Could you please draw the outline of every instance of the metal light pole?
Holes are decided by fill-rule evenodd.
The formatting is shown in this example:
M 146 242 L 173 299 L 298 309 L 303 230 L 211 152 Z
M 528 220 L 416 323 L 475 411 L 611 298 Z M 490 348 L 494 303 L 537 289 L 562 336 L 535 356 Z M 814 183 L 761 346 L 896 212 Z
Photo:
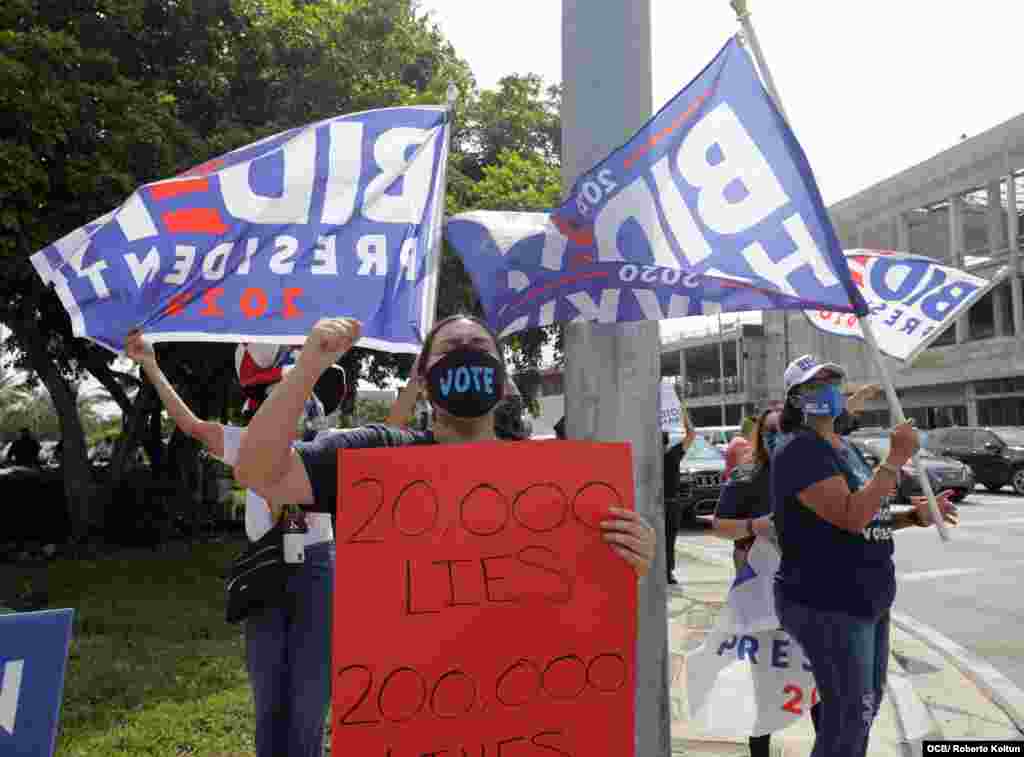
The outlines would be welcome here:
M 563 0 L 562 54 L 563 80 L 563 184 L 567 191 L 575 179 L 622 143 L 652 115 L 651 0 Z M 658 531 L 663 546 L 662 451 L 657 411 L 660 368 L 660 336 L 657 322 L 641 322 L 617 325 L 573 324 L 564 327 L 566 429 L 568 438 L 632 442 L 636 507 Z M 670 750 L 670 703 L 668 693 L 668 659 L 665 591 L 666 563 L 662 547 L 648 576 L 639 585 L 635 754 L 644 757 L 668 757 Z
M 727 426 L 726 394 L 724 368 L 724 335 L 722 317 L 720 311 L 717 316 L 718 326 L 718 343 L 719 365 L 719 386 L 721 425 Z

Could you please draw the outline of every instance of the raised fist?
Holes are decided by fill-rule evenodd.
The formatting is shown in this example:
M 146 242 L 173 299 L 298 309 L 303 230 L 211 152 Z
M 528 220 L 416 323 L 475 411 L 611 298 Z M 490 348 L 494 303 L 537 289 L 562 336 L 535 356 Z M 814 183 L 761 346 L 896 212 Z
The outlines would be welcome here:
M 299 360 L 316 368 L 320 374 L 351 349 L 359 339 L 361 334 L 361 323 L 357 320 L 346 318 L 319 319 L 306 339 Z
M 134 330 L 127 335 L 125 342 L 125 352 L 128 357 L 136 363 L 143 366 L 150 362 L 155 361 L 155 352 L 151 344 L 147 343 L 139 330 Z

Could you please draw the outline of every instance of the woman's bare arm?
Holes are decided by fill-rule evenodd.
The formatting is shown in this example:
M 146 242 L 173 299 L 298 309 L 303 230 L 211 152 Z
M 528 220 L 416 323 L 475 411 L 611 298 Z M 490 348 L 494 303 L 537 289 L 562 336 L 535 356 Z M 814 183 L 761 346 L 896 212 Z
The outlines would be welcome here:
M 159 366 L 153 347 L 145 342 L 141 333 L 136 330 L 128 335 L 125 343 L 126 353 L 132 360 L 139 364 L 156 391 L 173 422 L 185 434 L 200 441 L 212 454 L 222 459 L 224 454 L 224 430 L 221 424 L 199 419 L 177 393 Z
M 408 425 L 409 419 L 412 415 L 421 389 L 421 383 L 419 377 L 414 371 L 407 384 L 400 392 L 392 406 L 385 422 L 388 426 L 403 427 Z
M 764 516 L 748 519 L 719 518 L 715 516 L 712 522 L 712 534 L 720 538 L 733 541 L 737 541 L 751 536 L 748 521 L 752 527 L 754 536 L 762 536 L 770 533 L 772 529 L 772 521 L 771 516 Z

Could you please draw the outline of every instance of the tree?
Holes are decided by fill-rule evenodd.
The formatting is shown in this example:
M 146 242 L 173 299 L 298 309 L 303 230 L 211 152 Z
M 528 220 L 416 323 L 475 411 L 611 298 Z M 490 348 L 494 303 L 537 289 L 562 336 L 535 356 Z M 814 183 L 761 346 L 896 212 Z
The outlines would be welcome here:
M 391 405 L 387 402 L 380 400 L 364 398 L 357 398 L 353 415 L 353 421 L 359 424 L 378 423 L 383 423 L 387 418 L 389 414 Z
M 139 184 L 169 176 L 268 134 L 340 112 L 410 102 L 441 101 L 449 80 L 469 89 L 469 71 L 410 0 L 347 0 L 343 2 L 295 2 L 284 0 L 10 0 L 0 7 L 0 224 L 0 321 L 12 329 L 10 344 L 23 366 L 41 379 L 58 410 L 65 442 L 65 487 L 77 532 L 102 515 L 89 507 L 90 476 L 81 421 L 76 412 L 76 381 L 87 369 L 97 377 L 122 408 L 128 438 L 121 461 L 153 422 L 154 396 L 144 387 L 131 402 L 120 377 L 110 370 L 110 355 L 72 339 L 69 319 L 53 293 L 46 290 L 27 262 L 29 254 L 115 207 Z M 197 386 L 193 398 L 202 406 L 214 406 L 234 373 L 224 371 L 213 381 Z M 196 364 L 202 353 L 191 347 L 181 359 Z
M 77 411 L 77 384 L 87 371 L 96 377 L 122 410 L 125 441 L 112 467 L 115 482 L 134 446 L 144 439 L 151 457 L 161 458 L 159 414 L 154 393 L 136 378 L 114 370 L 109 352 L 72 337 L 71 322 L 54 293 L 43 287 L 27 260 L 30 254 L 119 205 L 140 184 L 167 177 L 267 135 L 335 114 L 382 106 L 443 102 L 450 81 L 459 88 L 447 206 L 454 213 L 487 196 L 498 206 L 500 183 L 508 182 L 515 152 L 532 175 L 545 176 L 540 164 L 556 167 L 559 153 L 558 88 L 544 89 L 538 77 L 506 77 L 494 92 L 476 92 L 469 69 L 413 0 L 11 0 L 0 5 L 0 204 L 0 321 L 13 331 L 7 346 L 44 386 L 57 410 L 64 442 L 65 486 L 76 534 L 103 515 L 90 502 L 91 483 L 82 421 Z M 233 369 L 210 374 L 201 363 L 208 355 L 199 345 L 175 347 L 172 358 L 195 368 L 174 378 L 188 383 L 191 400 L 226 417 L 232 410 Z M 468 277 L 450 251 L 444 255 L 438 314 L 478 307 Z M 355 350 L 345 365 L 377 384 L 408 371 L 411 358 Z M 526 334 L 513 343 L 528 360 L 539 353 Z M 524 209 L 546 192 L 523 186 L 518 199 Z M 184 453 L 163 456 L 188 466 L 188 443 L 171 439 Z M 473 185 L 482 181 L 492 185 L 485 195 L 473 196 Z
M 560 164 L 561 148 L 561 126 L 560 122 L 561 90 L 558 86 L 544 87 L 539 75 L 528 74 L 523 76 L 507 76 L 502 78 L 496 90 L 483 92 L 469 104 L 453 138 L 453 148 L 458 155 L 457 169 L 473 181 L 483 178 L 485 168 L 499 163 L 499 156 L 505 151 L 538 158 L 543 163 L 557 168 Z
M 0 428 L 7 430 L 13 427 L 7 421 L 8 415 L 16 409 L 29 398 L 30 393 L 22 378 L 4 368 L 0 367 Z

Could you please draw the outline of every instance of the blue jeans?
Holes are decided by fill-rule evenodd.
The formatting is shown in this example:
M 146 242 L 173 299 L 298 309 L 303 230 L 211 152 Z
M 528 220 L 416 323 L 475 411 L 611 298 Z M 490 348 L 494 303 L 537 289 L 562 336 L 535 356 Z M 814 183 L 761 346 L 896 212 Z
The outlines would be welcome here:
M 331 640 L 335 547 L 333 543 L 325 542 L 305 548 L 305 564 L 289 579 L 287 600 L 282 605 L 266 608 L 250 616 L 245 623 L 246 659 L 255 705 L 257 757 L 321 757 L 323 749 L 324 723 L 331 692 Z
M 885 686 L 889 653 L 890 618 L 888 609 L 875 619 L 860 618 L 837 612 L 819 610 L 784 599 L 776 588 L 776 609 L 782 626 L 802 647 L 814 673 L 820 700 L 816 721 L 816 738 L 811 757 L 864 757 L 867 750 L 870 730 L 880 706 Z

